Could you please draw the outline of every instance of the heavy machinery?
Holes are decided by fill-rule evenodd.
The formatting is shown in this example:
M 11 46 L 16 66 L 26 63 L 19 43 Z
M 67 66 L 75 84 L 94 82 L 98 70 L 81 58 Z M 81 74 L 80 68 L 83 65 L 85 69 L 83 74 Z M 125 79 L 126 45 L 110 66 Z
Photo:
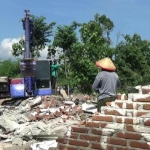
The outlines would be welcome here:
M 52 61 L 47 59 L 45 60 L 34 60 L 33 56 L 32 55 L 32 47 L 34 42 L 33 39 L 34 25 L 31 19 L 30 20 L 30 15 L 28 10 L 25 10 L 25 16 L 23 20 L 23 28 L 25 31 L 25 44 L 23 52 L 23 58 L 20 62 L 20 69 L 22 78 L 12 79 L 11 79 L 7 77 L 1 77 L 0 80 L 0 97 L 5 97 L 18 98 L 22 98 L 40 95 L 50 95 L 52 94 L 51 83 L 51 67 Z

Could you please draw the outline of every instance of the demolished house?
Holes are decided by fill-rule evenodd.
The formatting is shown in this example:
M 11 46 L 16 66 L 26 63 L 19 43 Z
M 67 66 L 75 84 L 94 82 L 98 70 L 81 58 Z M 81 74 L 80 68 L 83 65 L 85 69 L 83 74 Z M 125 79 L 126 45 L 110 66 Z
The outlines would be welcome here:
M 69 129 L 73 124 L 79 124 L 80 120 L 85 120 L 91 116 L 91 114 L 85 114 L 82 108 L 82 104 L 85 104 L 84 109 L 86 109 L 87 105 L 85 105 L 92 98 L 87 95 L 79 95 L 68 97 L 64 92 L 63 96 L 57 96 L 53 95 L 49 96 L 41 96 L 34 98 L 30 98 L 22 101 L 18 106 L 14 106 L 6 105 L 6 101 L 9 105 L 9 100 L 2 101 L 0 108 L 0 135 L 2 143 L 8 143 L 12 144 L 7 148 L 12 150 L 15 145 L 19 149 L 29 148 L 34 150 L 38 147 L 47 150 L 52 147 L 56 148 L 57 144 L 56 139 L 60 136 L 65 135 Z M 37 143 L 44 140 L 44 143 Z
M 128 95 L 122 94 L 118 94 L 118 98 L 114 102 L 108 103 L 108 106 L 103 106 L 100 113 L 98 114 L 95 106 L 96 100 L 94 97 L 86 95 L 73 95 L 69 97 L 65 94 L 62 96 L 47 96 L 32 98 L 23 101 L 17 106 L 1 105 L 0 110 L 0 131 L 1 143 L 6 143 L 10 144 L 9 147 L 4 147 L 4 150 L 18 149 L 21 150 L 41 150 L 39 149 L 46 150 L 54 149 L 61 150 L 82 150 L 86 149 L 91 150 L 129 150 L 150 149 L 150 102 L 150 86 L 144 86 L 142 87 L 136 87 L 140 91 L 137 93 L 128 93 Z

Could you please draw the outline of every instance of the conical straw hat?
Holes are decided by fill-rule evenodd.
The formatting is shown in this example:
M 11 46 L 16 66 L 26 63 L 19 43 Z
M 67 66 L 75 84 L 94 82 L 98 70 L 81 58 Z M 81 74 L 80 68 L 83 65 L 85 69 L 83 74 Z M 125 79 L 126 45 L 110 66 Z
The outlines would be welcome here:
M 110 58 L 109 57 L 105 57 L 107 58 L 104 58 L 96 62 L 96 66 L 106 70 L 113 71 L 117 70 L 116 69 L 115 65 L 114 64 Z

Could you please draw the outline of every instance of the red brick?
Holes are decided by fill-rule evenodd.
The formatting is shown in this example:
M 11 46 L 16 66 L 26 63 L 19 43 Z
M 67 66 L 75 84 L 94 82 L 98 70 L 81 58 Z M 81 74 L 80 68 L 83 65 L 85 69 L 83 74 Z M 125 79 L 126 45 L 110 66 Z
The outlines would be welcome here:
M 38 106 L 36 109 L 37 114 L 38 113 L 40 113 L 40 108 Z
M 131 118 L 125 118 L 125 123 L 128 124 L 133 124 L 133 119 Z
M 128 125 L 129 124 L 133 125 L 134 124 L 139 124 L 138 121 L 138 120 L 134 122 L 134 118 L 128 117 L 123 117 L 125 118 L 117 116 L 116 122 L 119 123 L 124 123 Z
M 117 147 L 116 150 L 127 150 L 125 148 L 121 147 Z
M 44 120 L 48 120 L 56 118 L 54 116 L 54 115 L 45 115 L 41 118 Z
M 50 107 L 55 107 L 56 105 L 56 99 L 52 99 L 50 105 Z
M 93 122 L 88 122 L 84 125 L 87 127 L 92 127 L 99 128 L 100 124 L 101 123 Z
M 114 103 L 120 108 L 122 108 L 123 103 L 117 102 Z
M 125 132 L 118 132 L 117 135 L 117 137 L 122 138 L 129 139 L 140 140 L 141 139 L 141 135 L 137 133 L 135 134 L 136 133 L 127 132 L 123 133 Z
M 67 147 L 60 144 L 57 145 L 59 146 L 57 146 L 59 150 L 63 150 L 67 149 Z
M 108 123 L 101 123 L 101 128 L 105 128 L 107 124 Z
M 61 112 L 56 111 L 54 114 L 54 116 L 59 117 L 61 116 Z
M 110 144 L 118 145 L 125 146 L 127 145 L 127 141 L 123 139 L 115 138 L 109 137 L 111 138 L 108 138 L 107 142 Z
M 71 133 L 71 134 L 70 138 L 77 139 L 78 138 L 78 134 L 74 133 Z
M 137 117 L 139 117 L 150 113 L 149 111 L 145 112 L 140 112 L 138 111 L 137 113 Z
M 145 127 L 146 126 L 150 126 L 150 119 L 145 121 L 144 122 Z
M 135 132 L 135 130 L 132 125 L 126 125 L 126 130 L 128 131 Z
M 72 132 L 84 133 L 88 133 L 89 128 L 79 127 L 72 127 Z
M 78 150 L 94 150 L 92 149 L 88 147 L 89 148 L 82 147 L 84 148 L 79 147 L 81 148 L 78 148 Z
M 42 108 L 46 109 L 50 107 L 51 102 L 49 101 L 47 101 L 43 104 L 42 105 L 43 107 Z
M 138 149 L 128 148 L 122 147 L 118 147 L 114 150 L 136 150 Z
M 150 89 L 142 89 L 142 94 L 148 94 L 150 91 Z
M 102 130 L 100 129 L 92 129 L 92 133 L 98 135 L 102 135 Z
M 131 141 L 130 144 L 131 148 L 132 147 L 144 149 L 149 149 L 150 148 L 148 144 L 145 142 L 135 141 Z
M 58 138 L 57 137 L 56 142 L 60 143 L 67 144 L 67 139 L 63 138 Z
M 39 120 L 43 119 L 44 115 L 45 114 L 41 115 L 36 114 L 37 121 L 38 120 Z
M 133 109 L 133 103 L 126 103 L 126 109 Z M 123 102 L 119 103 L 121 102 L 115 102 L 115 103 L 119 108 L 123 108 Z
M 116 148 L 114 146 L 108 145 L 107 146 L 107 150 L 114 150 Z
M 122 118 L 116 118 L 116 122 L 118 123 L 122 123 Z
M 86 141 L 79 140 L 81 141 L 77 140 L 69 140 L 69 144 L 72 145 L 78 146 L 87 147 L 89 146 L 89 143 Z
M 113 122 L 113 117 L 111 116 L 105 116 L 97 115 L 93 115 L 92 118 L 92 120 L 96 121 L 100 121 Z
M 116 110 L 104 110 L 104 114 L 107 115 L 113 115 L 117 116 L 121 116 L 123 115 Z
M 101 144 L 97 143 L 92 143 L 92 148 L 95 149 L 102 150 L 102 148 Z
M 140 98 L 136 100 L 139 102 L 150 102 L 150 97 L 146 97 L 148 98 Z
M 72 147 L 67 147 L 67 150 L 78 150 L 78 148 Z M 66 149 L 65 148 L 65 150 L 66 150 Z
M 128 99 L 127 95 L 124 95 L 124 100 L 128 100 Z
M 144 104 L 143 107 L 143 109 L 148 110 L 150 110 L 150 104 Z
M 85 140 L 91 141 L 100 142 L 101 137 L 99 136 L 94 136 L 84 135 L 80 135 L 80 139 Z
M 133 109 L 133 103 L 126 103 L 126 109 Z
M 34 116 L 30 116 L 29 121 L 34 121 L 38 119 Z

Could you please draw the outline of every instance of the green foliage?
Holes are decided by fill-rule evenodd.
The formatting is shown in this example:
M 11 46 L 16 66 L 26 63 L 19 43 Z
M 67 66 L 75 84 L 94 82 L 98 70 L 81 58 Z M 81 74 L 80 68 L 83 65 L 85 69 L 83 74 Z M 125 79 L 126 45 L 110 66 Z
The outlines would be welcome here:
M 62 60 L 64 65 L 63 64 L 61 68 L 60 69 L 62 70 L 61 73 L 63 72 L 63 75 L 60 75 L 62 76 L 60 77 L 64 79 L 62 84 L 67 84 L 65 85 L 72 84 L 73 84 L 72 77 L 71 62 L 69 61 L 69 57 L 66 56 L 67 52 L 70 50 L 73 45 L 73 44 L 77 42 L 77 39 L 75 31 L 74 32 L 75 28 L 74 25 L 68 26 L 64 25 L 66 26 L 58 26 L 56 30 L 56 32 L 52 46 L 53 47 L 55 47 L 49 49 L 49 57 L 53 55 L 55 55 L 55 54 L 54 48 L 58 47 L 61 47 L 63 50 L 63 55 L 59 58 Z
M 118 73 L 120 77 L 122 85 L 125 86 L 129 85 L 132 86 L 140 84 L 141 85 L 150 83 L 150 75 L 149 77 L 150 69 L 150 63 L 149 59 L 150 53 L 150 42 L 146 41 L 147 40 L 142 40 L 140 36 L 136 34 L 134 34 L 132 38 L 128 35 L 124 36 L 125 41 L 121 41 L 117 46 L 116 48 L 116 52 L 115 57 L 116 55 L 116 61 Z
M 13 43 L 12 46 L 12 55 L 18 57 L 18 56 L 23 54 L 23 51 L 22 50 L 24 46 L 24 41 L 23 36 L 18 43 Z
M 104 57 L 112 57 L 113 53 L 114 53 L 114 49 L 109 47 L 110 41 L 109 34 L 113 27 L 113 24 L 111 20 L 105 16 L 101 16 L 97 14 L 96 13 L 94 20 L 89 21 L 88 23 L 78 24 L 79 32 L 81 36 L 80 37 L 80 41 L 82 42 L 77 42 L 66 52 L 66 56 L 68 57 L 70 64 L 71 62 L 71 67 L 73 71 L 73 76 L 76 81 L 76 85 L 77 84 L 81 86 L 81 91 L 84 92 L 89 93 L 92 91 L 91 86 L 98 71 L 97 67 L 95 66 L 95 62 L 100 59 Z M 105 38 L 105 33 L 107 33 L 107 35 Z
M 51 42 L 50 38 L 53 34 L 53 28 L 55 24 L 55 22 L 51 22 L 50 24 L 47 24 L 45 20 L 46 20 L 46 18 L 42 16 L 38 17 L 33 15 L 31 15 L 31 20 L 33 21 L 34 27 L 34 37 L 33 35 L 34 44 L 32 48 L 32 53 L 33 57 L 40 57 L 40 51 L 44 49 L 46 45 L 50 43 Z M 25 42 L 23 38 L 21 38 L 19 42 L 20 43 L 14 43 L 12 46 L 12 55 L 17 56 L 22 55 L 22 48 L 24 48 L 24 44 Z
M 51 36 L 53 35 L 53 28 L 56 23 L 54 22 L 50 22 L 52 23 L 48 24 L 45 22 L 46 18 L 42 16 L 38 17 L 33 15 L 31 15 L 31 20 L 33 21 L 34 27 L 34 44 L 37 48 L 38 46 L 38 49 L 42 49 L 46 47 L 45 46 L 51 42 L 50 37 Z
M 48 59 L 55 58 L 56 50 L 57 49 L 52 46 L 50 44 L 48 47 L 48 52 L 47 57 Z
M 20 77 L 20 71 L 19 64 L 19 60 L 17 61 L 5 60 L 1 62 L 0 63 L 0 76 L 16 77 Z
M 64 73 L 67 80 L 63 80 L 64 82 L 78 84 L 81 88 L 79 89 L 83 92 L 89 93 L 92 91 L 91 86 L 92 83 L 98 71 L 97 67 L 95 65 L 95 61 L 107 56 L 107 57 L 111 57 L 114 53 L 114 49 L 110 47 L 110 43 L 111 43 L 109 35 L 112 30 L 114 26 L 112 21 L 104 15 L 100 16 L 101 15 L 97 14 L 94 16 L 94 20 L 92 20 L 87 23 L 78 23 L 74 21 L 71 26 L 58 26 L 56 32 L 52 46 L 54 46 L 49 48 L 49 55 L 53 55 L 54 51 L 54 47 L 59 47 L 63 48 L 64 55 L 62 57 L 64 61 L 64 66 L 62 65 L 63 72 L 62 70 L 61 75 L 62 78 Z M 76 34 L 80 34 L 80 38 L 78 40 Z
M 68 26 L 64 25 L 65 26 L 58 26 L 56 32 L 53 43 L 54 48 L 55 47 L 59 46 L 59 47 L 63 48 L 63 50 L 64 52 L 71 48 L 71 47 L 75 42 L 76 44 L 77 39 L 76 36 L 76 32 L 75 34 L 74 29 L 75 31 L 74 26 L 70 25 L 72 26 Z

